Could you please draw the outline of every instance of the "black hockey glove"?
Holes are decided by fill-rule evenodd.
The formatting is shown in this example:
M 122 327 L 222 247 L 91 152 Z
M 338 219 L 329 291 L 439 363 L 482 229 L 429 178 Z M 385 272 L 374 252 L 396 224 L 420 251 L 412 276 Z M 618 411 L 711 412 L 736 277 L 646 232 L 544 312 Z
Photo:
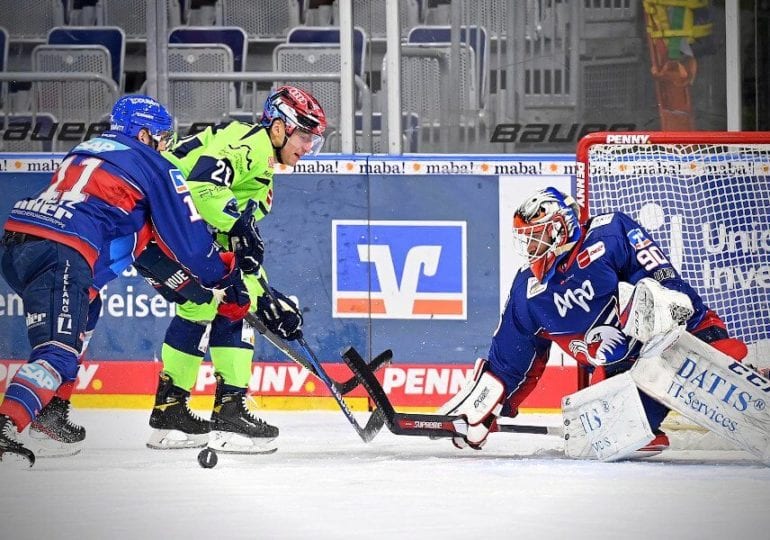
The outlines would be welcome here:
M 257 314 L 262 323 L 272 332 L 286 340 L 291 341 L 301 338 L 302 334 L 301 330 L 303 322 L 303 316 L 298 306 L 291 299 L 271 287 L 272 294 L 275 298 L 276 302 L 273 301 L 270 295 L 266 292 L 257 299 Z
M 257 227 L 254 215 L 257 205 L 256 201 L 250 200 L 245 208 L 228 233 L 230 249 L 235 254 L 238 266 L 244 273 L 251 274 L 257 274 L 263 262 L 264 256 L 264 245 Z

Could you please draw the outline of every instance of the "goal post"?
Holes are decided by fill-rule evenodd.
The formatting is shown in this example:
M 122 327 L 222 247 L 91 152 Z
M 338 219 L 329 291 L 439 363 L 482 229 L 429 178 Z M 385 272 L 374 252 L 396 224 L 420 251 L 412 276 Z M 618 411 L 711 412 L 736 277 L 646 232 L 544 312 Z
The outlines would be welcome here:
M 588 134 L 578 142 L 577 152 L 576 197 L 581 207 L 581 219 L 613 211 L 622 211 L 638 221 L 663 248 L 680 274 L 724 320 L 731 335 L 743 339 L 749 346 L 749 362 L 756 366 L 770 366 L 770 132 L 604 132 Z

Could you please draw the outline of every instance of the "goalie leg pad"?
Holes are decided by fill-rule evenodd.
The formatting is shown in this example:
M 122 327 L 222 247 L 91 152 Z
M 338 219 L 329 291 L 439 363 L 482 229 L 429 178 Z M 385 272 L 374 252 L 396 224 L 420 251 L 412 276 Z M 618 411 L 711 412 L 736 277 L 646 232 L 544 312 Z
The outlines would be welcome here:
M 588 458 L 595 457 L 603 461 L 613 461 L 627 457 L 648 443 L 654 438 L 635 384 L 628 373 L 622 373 L 579 391 L 562 399 L 562 412 L 565 428 L 565 452 L 568 457 L 577 458 Z
M 463 416 L 467 419 L 469 426 L 465 440 L 456 437 L 452 440 L 457 447 L 465 447 L 465 443 L 477 449 L 483 446 L 490 431 L 494 431 L 495 421 L 502 409 L 502 402 L 505 396 L 504 384 L 494 375 L 486 370 L 487 360 L 479 358 L 476 362 L 472 376 L 462 389 L 439 410 L 439 414 Z
M 740 448 L 752 453 L 765 463 L 770 465 L 770 412 L 767 407 L 767 402 L 770 397 L 770 381 L 757 373 L 688 333 L 684 333 L 673 345 L 658 355 L 640 357 L 630 372 L 634 381 L 640 389 L 697 424 L 727 439 Z

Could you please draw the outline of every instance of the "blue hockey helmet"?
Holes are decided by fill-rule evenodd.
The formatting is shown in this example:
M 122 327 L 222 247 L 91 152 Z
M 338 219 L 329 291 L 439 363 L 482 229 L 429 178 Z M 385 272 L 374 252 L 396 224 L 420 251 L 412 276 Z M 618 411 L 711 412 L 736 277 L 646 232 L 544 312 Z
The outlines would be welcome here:
M 126 95 L 117 100 L 112 109 L 111 116 L 111 130 L 121 132 L 130 137 L 136 137 L 142 129 L 146 129 L 156 143 L 166 142 L 166 148 L 170 147 L 174 137 L 173 124 L 173 119 L 166 109 L 156 100 L 146 95 Z
M 525 256 L 534 275 L 542 283 L 546 283 L 552 276 L 559 261 L 576 245 L 582 233 L 579 220 L 579 207 L 574 198 L 552 187 L 536 191 L 524 200 L 514 213 L 513 223 L 514 237 L 518 254 Z

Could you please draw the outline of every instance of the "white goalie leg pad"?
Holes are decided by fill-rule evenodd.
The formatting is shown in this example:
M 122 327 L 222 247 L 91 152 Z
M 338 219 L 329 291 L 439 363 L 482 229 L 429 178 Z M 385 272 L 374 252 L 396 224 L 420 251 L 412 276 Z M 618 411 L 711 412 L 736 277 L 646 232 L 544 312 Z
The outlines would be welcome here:
M 562 399 L 562 412 L 565 429 L 565 453 L 570 458 L 597 458 L 602 461 L 612 461 L 625 458 L 651 441 L 654 437 L 642 405 L 637 388 L 628 373 L 622 373 L 567 396 Z
M 630 371 L 631 375 L 637 386 L 651 396 L 700 426 L 725 438 L 738 447 L 755 455 L 766 464 L 770 465 L 770 412 L 767 407 L 767 402 L 770 397 L 770 381 L 751 369 L 705 343 L 688 333 L 682 333 L 681 337 L 668 348 L 658 354 L 640 357 Z
M 629 300 L 628 317 L 623 327 L 623 333 L 645 343 L 655 336 L 666 333 L 678 326 L 682 325 L 691 317 L 694 312 L 690 298 L 683 293 L 666 288 L 652 278 L 644 278 L 635 285 L 631 299 Z

